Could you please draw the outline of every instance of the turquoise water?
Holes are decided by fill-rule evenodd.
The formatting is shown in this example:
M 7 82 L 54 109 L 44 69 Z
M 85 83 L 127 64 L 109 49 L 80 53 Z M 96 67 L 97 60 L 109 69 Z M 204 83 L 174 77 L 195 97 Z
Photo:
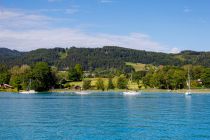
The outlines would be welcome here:
M 143 93 L 143 94 L 136 96 L 124 96 L 120 93 L 96 93 L 84 96 L 65 93 L 61 94 L 55 93 L 49 93 L 37 95 L 25 95 L 4 93 L 0 93 L 0 140 L 84 140 L 88 139 L 95 140 L 114 140 L 141 139 L 145 140 L 150 139 L 174 139 L 178 140 L 193 139 L 210 139 L 210 94 L 194 94 L 191 96 L 187 96 L 180 94 Z

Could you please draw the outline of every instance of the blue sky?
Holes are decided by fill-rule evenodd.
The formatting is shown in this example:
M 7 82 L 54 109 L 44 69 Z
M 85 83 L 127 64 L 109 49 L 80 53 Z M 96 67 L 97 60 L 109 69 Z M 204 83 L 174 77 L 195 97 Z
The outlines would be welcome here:
M 0 47 L 6 47 L 19 50 L 31 50 L 42 47 L 46 48 L 61 47 L 69 47 L 73 46 L 84 47 L 101 47 L 105 45 L 113 45 L 136 49 L 143 50 L 167 52 L 178 52 L 182 50 L 210 51 L 210 42 L 209 38 L 210 34 L 210 0 L 20 0 L 0 0 Z

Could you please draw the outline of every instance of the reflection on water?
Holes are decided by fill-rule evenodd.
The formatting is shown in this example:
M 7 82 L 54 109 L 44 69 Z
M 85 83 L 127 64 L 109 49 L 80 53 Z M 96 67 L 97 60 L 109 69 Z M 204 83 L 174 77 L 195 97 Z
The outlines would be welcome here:
M 0 93 L 0 140 L 8 139 L 12 140 L 21 139 L 21 140 L 36 139 L 40 140 L 45 139 L 53 140 L 66 139 L 91 139 L 95 140 L 102 139 L 210 139 L 209 129 L 210 131 L 210 95 L 197 95 L 187 96 L 180 94 L 171 94 L 146 93 L 135 96 L 125 96 L 121 93 L 115 93 L 108 92 L 104 93 L 94 93 L 82 96 L 71 93 L 65 93 L 61 94 L 55 93 L 50 93 L 38 95 L 21 95 L 4 93 Z
M 192 96 L 190 95 L 185 95 L 186 102 L 186 106 L 189 107 L 191 107 L 191 100 Z
M 186 114 L 188 118 L 191 117 L 191 105 L 192 107 L 191 102 L 192 98 L 191 100 L 192 96 L 193 95 L 185 95 L 186 103 L 186 107 L 185 111 L 186 109 Z

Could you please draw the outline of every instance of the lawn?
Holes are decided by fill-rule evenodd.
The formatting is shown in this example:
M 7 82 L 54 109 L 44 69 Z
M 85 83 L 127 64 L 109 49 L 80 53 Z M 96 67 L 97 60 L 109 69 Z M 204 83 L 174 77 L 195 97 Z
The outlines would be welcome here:
M 126 65 L 131 66 L 136 70 L 134 71 L 140 71 L 145 70 L 145 68 L 146 64 L 138 63 L 136 63 L 126 62 Z

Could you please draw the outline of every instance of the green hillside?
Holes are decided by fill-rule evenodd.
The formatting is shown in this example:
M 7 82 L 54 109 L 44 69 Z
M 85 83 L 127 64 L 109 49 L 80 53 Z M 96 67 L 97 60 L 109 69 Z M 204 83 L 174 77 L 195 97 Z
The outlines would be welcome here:
M 126 65 L 131 66 L 136 70 L 134 71 L 141 71 L 145 70 L 145 68 L 146 64 L 138 63 L 126 62 Z
M 137 71 L 142 69 L 144 66 L 144 64 L 151 64 L 156 66 L 163 65 L 167 65 L 180 66 L 188 64 L 199 65 L 210 67 L 210 52 L 202 52 L 188 51 L 184 51 L 178 54 L 170 54 L 158 52 L 151 52 L 118 47 L 112 46 L 106 46 L 102 48 L 80 48 L 72 47 L 68 49 L 61 48 L 45 49 L 39 49 L 27 52 L 21 52 L 4 48 L 0 48 L 0 64 L 4 64 L 10 67 L 17 65 L 27 64 L 31 65 L 37 62 L 42 61 L 47 63 L 52 66 L 57 66 L 60 70 L 66 69 L 70 66 L 73 66 L 78 63 L 82 65 L 85 70 L 105 69 L 113 68 L 122 69 L 126 69 L 130 66 L 134 67 Z

